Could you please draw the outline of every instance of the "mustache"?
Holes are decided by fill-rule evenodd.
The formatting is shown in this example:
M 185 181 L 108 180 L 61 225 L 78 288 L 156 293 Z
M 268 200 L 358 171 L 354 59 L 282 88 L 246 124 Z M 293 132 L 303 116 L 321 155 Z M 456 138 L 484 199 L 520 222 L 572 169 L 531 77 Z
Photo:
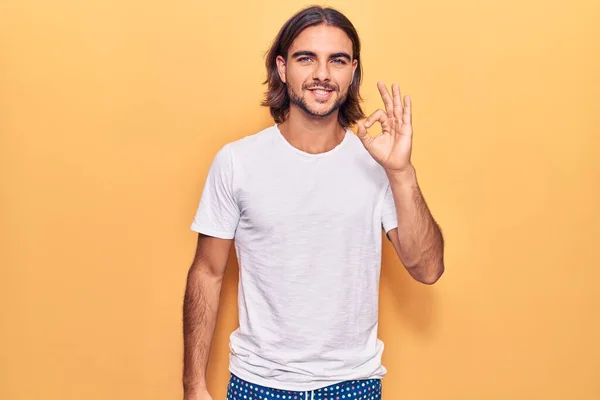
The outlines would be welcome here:
M 332 85 L 327 83 L 321 83 L 317 84 L 307 84 L 303 85 L 303 89 L 305 90 L 322 89 L 326 90 L 337 91 L 338 90 L 337 86 Z

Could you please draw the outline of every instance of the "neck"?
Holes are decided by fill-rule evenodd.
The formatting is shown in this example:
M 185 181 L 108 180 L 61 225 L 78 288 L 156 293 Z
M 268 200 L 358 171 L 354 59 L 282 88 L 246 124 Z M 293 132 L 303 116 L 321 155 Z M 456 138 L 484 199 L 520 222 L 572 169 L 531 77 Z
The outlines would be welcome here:
M 289 113 L 285 121 L 278 125 L 280 131 L 290 144 L 302 151 L 313 154 L 323 153 L 331 150 L 341 143 L 344 137 L 346 130 L 339 125 L 338 118 L 339 109 L 329 116 L 324 118 L 311 116 L 293 104 L 290 107 Z

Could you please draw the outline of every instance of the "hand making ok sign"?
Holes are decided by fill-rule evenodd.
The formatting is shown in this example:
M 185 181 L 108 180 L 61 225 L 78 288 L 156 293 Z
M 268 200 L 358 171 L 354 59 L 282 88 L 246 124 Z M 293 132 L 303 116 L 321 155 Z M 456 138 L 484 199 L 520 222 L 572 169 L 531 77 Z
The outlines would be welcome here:
M 411 102 L 410 97 L 406 96 L 403 103 L 398 84 L 392 84 L 392 98 L 383 82 L 378 82 L 378 87 L 385 106 L 385 112 L 379 109 L 369 116 L 364 123 L 359 120 L 357 135 L 371 156 L 389 172 L 401 172 L 410 166 L 410 160 L 412 145 Z M 376 122 L 380 122 L 383 131 L 375 137 L 370 136 L 367 130 Z

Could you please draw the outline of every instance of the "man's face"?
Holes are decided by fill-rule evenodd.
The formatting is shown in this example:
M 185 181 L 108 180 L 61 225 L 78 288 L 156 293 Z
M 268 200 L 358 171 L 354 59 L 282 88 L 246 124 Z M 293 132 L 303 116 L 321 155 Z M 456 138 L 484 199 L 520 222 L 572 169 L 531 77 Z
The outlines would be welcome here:
M 287 83 L 288 93 L 291 104 L 297 106 L 310 115 L 320 117 L 326 117 L 332 114 L 345 102 L 358 61 L 353 59 L 352 42 L 345 32 L 339 28 L 325 25 L 320 25 L 307 28 L 301 32 L 293 42 L 288 51 L 287 62 L 280 55 L 277 59 L 279 75 L 283 82 Z

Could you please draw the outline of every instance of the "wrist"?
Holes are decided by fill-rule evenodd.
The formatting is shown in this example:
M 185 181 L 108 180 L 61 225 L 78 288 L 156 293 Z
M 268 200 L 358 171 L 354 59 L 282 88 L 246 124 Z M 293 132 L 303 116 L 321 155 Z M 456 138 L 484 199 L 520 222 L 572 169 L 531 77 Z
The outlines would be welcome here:
M 198 393 L 204 392 L 208 390 L 206 383 L 207 382 L 201 381 L 203 382 L 185 383 L 184 382 L 183 387 L 184 393 L 192 395 Z
M 411 163 L 408 166 L 402 169 L 398 170 L 390 170 L 386 169 L 386 173 L 391 183 L 396 183 L 400 184 L 405 185 L 409 184 L 410 185 L 416 184 L 416 172 L 414 167 Z

